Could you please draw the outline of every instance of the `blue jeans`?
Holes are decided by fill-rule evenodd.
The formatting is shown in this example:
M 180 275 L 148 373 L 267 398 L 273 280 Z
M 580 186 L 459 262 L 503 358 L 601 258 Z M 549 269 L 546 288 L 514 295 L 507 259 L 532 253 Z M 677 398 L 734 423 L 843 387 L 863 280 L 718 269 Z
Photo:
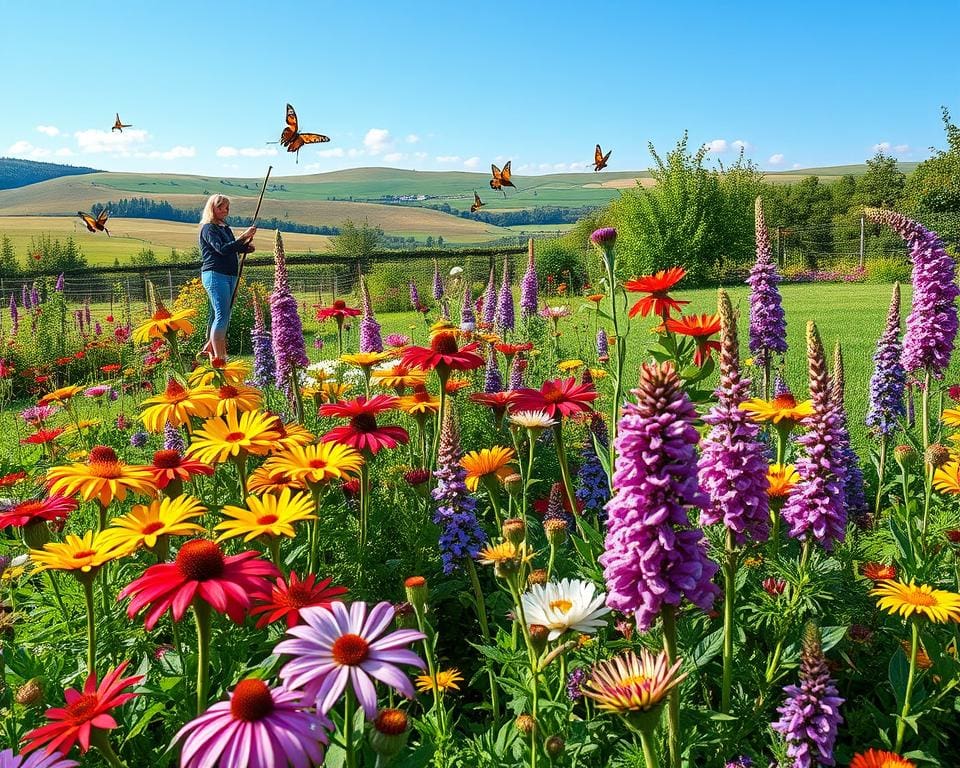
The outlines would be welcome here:
M 231 312 L 231 300 L 238 278 L 237 276 L 223 274 L 210 270 L 201 272 L 201 281 L 209 297 L 212 309 L 209 324 L 210 333 L 225 334 L 229 324 Z

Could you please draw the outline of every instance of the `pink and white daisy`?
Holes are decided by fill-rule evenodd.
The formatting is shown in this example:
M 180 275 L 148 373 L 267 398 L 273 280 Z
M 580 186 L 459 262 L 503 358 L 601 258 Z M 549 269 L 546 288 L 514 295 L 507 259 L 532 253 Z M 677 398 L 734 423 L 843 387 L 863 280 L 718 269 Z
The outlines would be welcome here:
M 302 690 L 305 700 L 314 701 L 318 711 L 325 714 L 335 706 L 349 682 L 368 720 L 374 720 L 377 712 L 377 697 L 373 678 L 386 684 L 408 698 L 413 698 L 414 690 L 411 681 L 396 665 L 405 664 L 424 669 L 424 663 L 415 653 L 403 647 L 426 637 L 420 631 L 402 630 L 383 635 L 394 619 L 394 608 L 387 602 L 377 603 L 367 617 L 367 605 L 362 602 L 353 602 L 349 609 L 341 601 L 330 603 L 329 608 L 306 608 L 299 613 L 304 623 L 287 630 L 292 638 L 281 641 L 274 649 L 274 654 L 286 654 L 295 657 L 279 671 L 286 689 Z
M 176 735 L 174 743 L 184 737 L 180 762 L 181 768 L 232 768 L 237 765 L 252 768 L 306 768 L 324 763 L 324 747 L 328 742 L 327 731 L 333 727 L 329 720 L 303 708 L 300 693 L 279 688 L 270 689 L 262 680 L 250 678 L 238 683 L 227 701 L 217 702 L 201 715 L 185 725 Z

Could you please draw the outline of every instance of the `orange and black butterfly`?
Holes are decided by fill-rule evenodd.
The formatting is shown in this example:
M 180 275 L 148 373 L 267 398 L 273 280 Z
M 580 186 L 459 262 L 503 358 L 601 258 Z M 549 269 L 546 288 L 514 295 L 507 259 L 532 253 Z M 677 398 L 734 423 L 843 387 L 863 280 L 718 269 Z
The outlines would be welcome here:
M 491 189 L 502 191 L 505 198 L 506 195 L 503 187 L 508 186 L 516 188 L 511 179 L 511 161 L 508 161 L 501 171 L 496 165 L 491 164 L 492 174 L 493 178 L 489 182 Z
M 93 233 L 100 231 L 106 232 L 109 237 L 109 232 L 105 225 L 109 215 L 108 211 L 104 208 L 95 219 L 90 215 L 78 210 L 78 215 L 84 222 L 88 230 Z
M 612 150 L 608 152 L 604 155 L 599 144 L 597 144 L 595 148 L 594 171 L 599 171 L 607 166 L 609 158 L 612 154 Z
M 287 127 L 283 130 L 279 142 L 281 146 L 286 147 L 288 152 L 292 152 L 297 153 L 297 163 L 299 149 L 306 144 L 319 143 L 323 143 L 331 141 L 329 137 L 324 135 L 313 133 L 300 133 L 298 127 L 298 121 L 296 113 L 293 107 L 289 103 L 286 106 L 286 119 Z
M 122 129 L 125 128 L 132 127 L 132 124 L 123 124 L 120 119 L 117 112 L 115 122 L 112 128 L 111 127 L 111 132 L 119 130 L 122 134 Z
M 486 204 L 480 199 L 478 193 L 474 192 L 475 199 L 474 203 L 470 206 L 470 212 L 473 213 L 477 211 L 477 210 Z

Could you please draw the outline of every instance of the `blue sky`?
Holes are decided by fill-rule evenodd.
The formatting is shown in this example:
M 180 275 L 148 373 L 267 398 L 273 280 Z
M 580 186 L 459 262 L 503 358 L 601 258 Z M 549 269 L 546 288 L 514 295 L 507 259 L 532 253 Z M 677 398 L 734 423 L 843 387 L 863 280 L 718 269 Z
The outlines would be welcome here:
M 38 15 L 35 3 L 0 3 L 0 83 L 4 107 L 0 127 L 0 155 L 91 166 L 112 171 L 171 172 L 260 177 L 270 163 L 278 176 L 374 165 L 431 170 L 478 170 L 512 159 L 514 174 L 586 170 L 596 142 L 613 151 L 609 170 L 643 170 L 650 166 L 649 141 L 663 153 L 688 129 L 691 145 L 710 144 L 715 158 L 731 162 L 741 144 L 760 167 L 773 170 L 864 162 L 880 146 L 903 161 L 929 157 L 929 147 L 945 145 L 939 107 L 945 105 L 960 119 L 960 85 L 954 55 L 960 8 L 957 2 L 894 2 L 716 3 L 567 2 L 189 2 L 141 3 L 92 0 L 82 5 L 54 0 Z M 328 134 L 334 141 L 301 149 L 299 163 L 277 145 L 287 101 L 296 107 L 302 130 Z M 110 133 L 115 113 L 134 128 Z

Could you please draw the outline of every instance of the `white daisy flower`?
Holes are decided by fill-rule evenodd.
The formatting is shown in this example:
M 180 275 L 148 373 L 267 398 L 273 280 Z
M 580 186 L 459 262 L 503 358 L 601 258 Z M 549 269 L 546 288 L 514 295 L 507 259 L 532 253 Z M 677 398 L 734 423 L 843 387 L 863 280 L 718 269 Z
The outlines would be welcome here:
M 592 634 L 607 622 L 602 617 L 611 611 L 605 604 L 605 592 L 598 592 L 595 585 L 588 581 L 576 579 L 564 579 L 559 582 L 552 581 L 542 585 L 534 585 L 529 591 L 520 595 L 527 626 L 534 624 L 541 625 L 549 629 L 548 640 L 553 641 L 569 630 L 587 634 Z

